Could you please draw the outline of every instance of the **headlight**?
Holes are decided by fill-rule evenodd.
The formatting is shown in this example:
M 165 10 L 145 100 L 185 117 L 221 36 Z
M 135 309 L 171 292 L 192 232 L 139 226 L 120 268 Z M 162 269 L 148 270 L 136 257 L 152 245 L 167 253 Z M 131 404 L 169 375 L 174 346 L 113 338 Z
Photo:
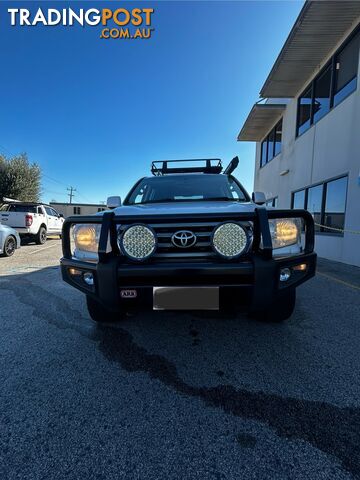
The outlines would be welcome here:
M 98 249 L 99 239 L 100 235 L 101 225 L 89 224 L 78 224 L 73 227 L 73 235 L 76 249 L 86 252 L 97 253 Z
M 98 249 L 101 226 L 100 224 L 77 224 L 72 227 L 72 232 L 74 243 L 73 247 L 75 247 L 73 251 L 73 256 L 77 259 L 84 261 L 95 262 L 95 264 L 98 260 Z M 109 240 L 108 242 L 107 251 L 111 250 L 110 249 Z
M 227 222 L 229 223 L 224 223 L 217 227 L 213 233 L 212 242 L 213 247 L 216 252 L 223 257 L 230 259 L 236 258 L 243 254 L 247 248 L 249 243 L 249 238 L 244 228 L 238 224 Z
M 119 245 L 123 253 L 131 259 L 139 261 L 145 260 L 151 256 L 155 252 L 157 244 L 156 236 L 152 229 L 144 225 L 134 225 L 129 227 L 128 227 L 122 235 L 120 239 Z
M 297 218 L 292 219 L 286 218 L 281 219 L 277 219 L 269 220 L 269 224 L 270 232 L 272 240 L 273 249 L 276 249 L 300 243 L 301 231 L 301 220 Z

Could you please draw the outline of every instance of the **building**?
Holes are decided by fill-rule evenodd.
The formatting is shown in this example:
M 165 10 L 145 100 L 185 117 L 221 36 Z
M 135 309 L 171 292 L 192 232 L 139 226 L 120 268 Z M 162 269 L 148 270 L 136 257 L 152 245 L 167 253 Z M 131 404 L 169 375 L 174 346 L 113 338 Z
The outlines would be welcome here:
M 66 203 L 50 202 L 50 206 L 52 206 L 58 213 L 63 215 L 65 218 L 69 216 L 76 215 L 91 215 L 106 210 L 106 205 L 102 204 L 95 204 L 73 203 Z
M 319 256 L 355 265 L 360 266 L 360 91 L 359 84 L 360 70 L 359 59 L 360 37 L 360 1 L 319 1 L 307 0 L 304 5 L 260 93 L 262 101 L 253 106 L 238 136 L 238 141 L 256 141 L 256 152 L 254 190 L 264 192 L 269 204 L 282 208 L 306 208 L 311 212 L 316 224 L 316 250 Z

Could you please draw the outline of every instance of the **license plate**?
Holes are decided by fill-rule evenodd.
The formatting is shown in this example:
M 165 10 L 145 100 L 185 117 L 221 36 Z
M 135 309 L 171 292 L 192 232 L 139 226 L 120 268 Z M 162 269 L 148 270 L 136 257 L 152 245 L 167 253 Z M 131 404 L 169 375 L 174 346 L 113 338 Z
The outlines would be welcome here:
M 219 310 L 219 287 L 153 287 L 153 310 Z

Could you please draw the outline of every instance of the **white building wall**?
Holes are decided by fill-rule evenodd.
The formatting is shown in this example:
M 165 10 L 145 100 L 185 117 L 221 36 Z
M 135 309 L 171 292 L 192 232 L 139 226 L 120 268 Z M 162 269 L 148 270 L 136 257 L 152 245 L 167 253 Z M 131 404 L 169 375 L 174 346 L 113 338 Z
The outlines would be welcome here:
M 344 174 L 348 174 L 348 187 L 345 220 L 345 229 L 360 231 L 360 63 L 357 89 L 313 126 L 299 137 L 295 136 L 296 127 L 297 97 L 291 100 L 283 114 L 282 152 L 262 168 L 260 168 L 261 143 L 257 143 L 254 190 L 259 191 L 264 191 L 266 198 L 278 197 L 278 208 L 291 208 L 291 192 Z M 319 256 L 355 265 L 360 266 L 360 234 L 344 233 L 343 237 L 321 233 L 316 235 L 316 250 Z M 288 174 L 280 176 L 281 171 L 289 170 Z M 306 88 L 308 82 L 302 86 Z
M 77 203 L 72 204 L 50 203 L 50 204 L 58 213 L 63 215 L 65 219 L 66 217 L 74 215 L 74 207 L 80 207 L 80 215 L 90 215 L 98 213 L 98 208 L 106 208 L 106 205 L 92 205 L 76 204 Z

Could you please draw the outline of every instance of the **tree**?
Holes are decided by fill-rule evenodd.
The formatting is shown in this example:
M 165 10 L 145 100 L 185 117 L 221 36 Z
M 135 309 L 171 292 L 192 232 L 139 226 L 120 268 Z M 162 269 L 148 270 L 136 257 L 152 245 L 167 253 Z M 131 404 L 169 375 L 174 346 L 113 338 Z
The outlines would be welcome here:
M 20 155 L 10 158 L 0 155 L 0 203 L 3 197 L 7 197 L 23 201 L 37 202 L 40 200 L 41 172 L 39 165 L 30 163 L 26 154 L 20 154 Z

